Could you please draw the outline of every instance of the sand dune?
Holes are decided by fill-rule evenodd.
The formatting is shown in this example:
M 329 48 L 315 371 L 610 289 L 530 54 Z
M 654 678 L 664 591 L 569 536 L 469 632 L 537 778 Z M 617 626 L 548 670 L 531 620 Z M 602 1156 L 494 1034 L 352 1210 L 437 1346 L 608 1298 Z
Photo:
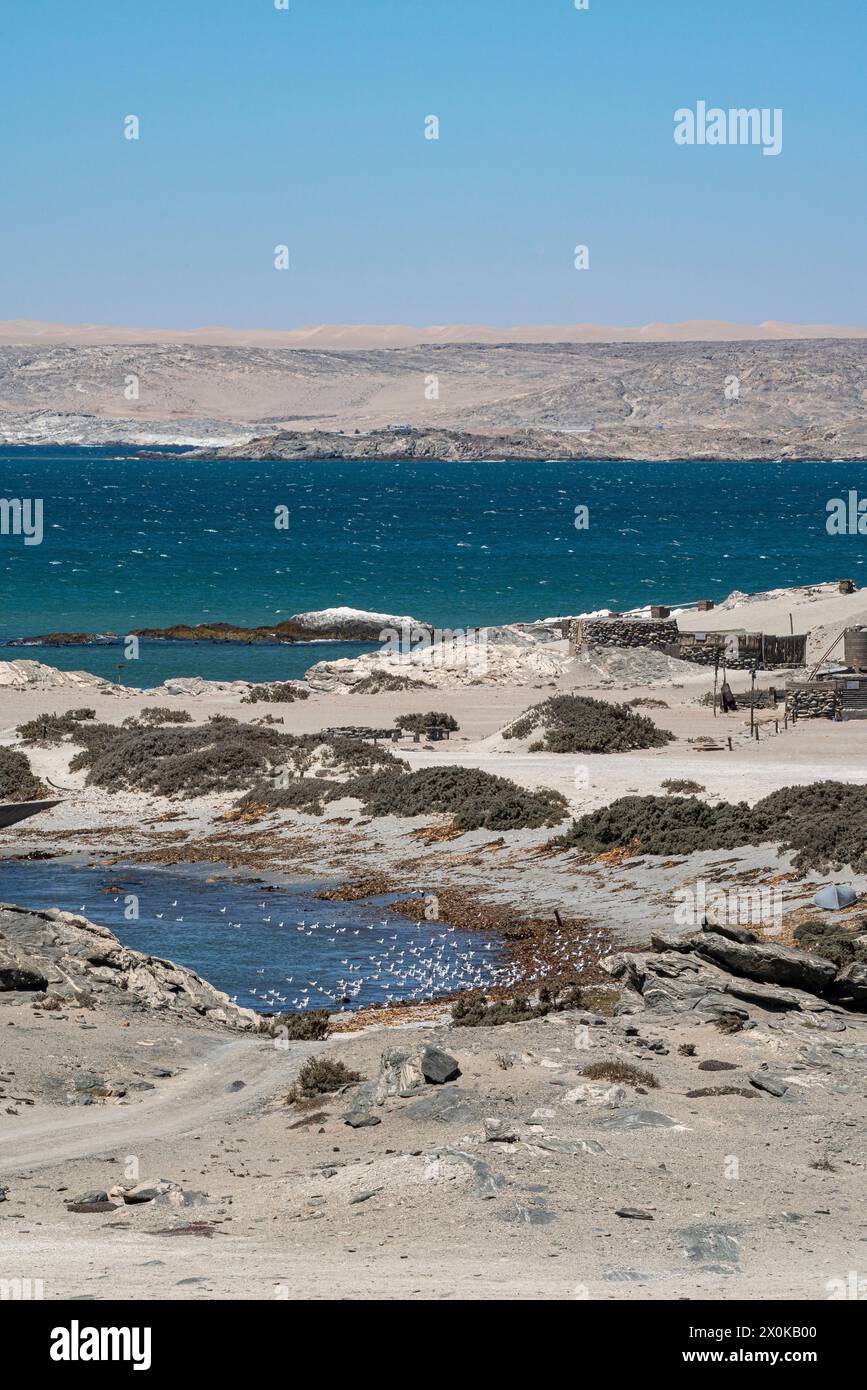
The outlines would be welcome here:
M 346 324 L 309 325 L 287 330 L 234 328 L 215 324 L 191 329 L 173 329 L 82 324 L 57 324 L 31 320 L 0 321 L 0 344 L 86 345 L 183 344 L 247 347 L 303 347 L 364 350 L 429 344 L 562 343 L 774 341 L 800 339 L 867 337 L 867 329 L 842 325 L 814 325 L 766 321 L 753 325 L 714 320 L 690 320 L 678 323 L 656 322 L 637 327 L 591 324 L 490 326 L 459 324 L 425 326 Z

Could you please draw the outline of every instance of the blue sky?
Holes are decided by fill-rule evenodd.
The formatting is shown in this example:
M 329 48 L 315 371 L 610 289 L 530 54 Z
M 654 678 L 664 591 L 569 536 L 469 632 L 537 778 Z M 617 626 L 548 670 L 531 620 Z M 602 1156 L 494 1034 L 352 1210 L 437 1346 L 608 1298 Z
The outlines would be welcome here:
M 4 71 L 0 133 L 0 317 L 175 327 L 211 324 L 282 329 L 319 322 L 637 323 L 698 318 L 867 324 L 865 130 L 867 47 L 864 0 L 595 0 L 582 12 L 569 0 L 291 0 L 285 12 L 264 0 L 45 0 L 5 6 L 0 24 Z M 753 147 L 678 147 L 673 140 L 674 112 L 703 98 L 709 105 L 783 108 L 784 144 L 776 159 Z M 572 248 L 581 242 L 590 248 L 590 270 L 575 271 Z M 133 113 L 142 121 L 139 141 L 123 139 L 123 119 Z M 290 246 L 291 269 L 273 269 L 273 247 Z M 425 116 L 440 118 L 440 140 L 424 140 Z

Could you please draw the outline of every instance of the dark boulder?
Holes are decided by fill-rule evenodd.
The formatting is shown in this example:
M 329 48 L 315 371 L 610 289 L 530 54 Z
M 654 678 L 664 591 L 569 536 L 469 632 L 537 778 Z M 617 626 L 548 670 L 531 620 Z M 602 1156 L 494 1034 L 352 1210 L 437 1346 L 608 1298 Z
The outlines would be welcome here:
M 421 1072 L 427 1082 L 431 1084 L 442 1084 L 457 1078 L 460 1074 L 459 1064 L 455 1058 L 441 1049 L 434 1046 L 427 1046 L 421 1055 L 420 1064 Z
M 28 991 L 45 992 L 48 987 L 48 980 L 40 970 L 3 952 L 0 956 L 0 991 Z

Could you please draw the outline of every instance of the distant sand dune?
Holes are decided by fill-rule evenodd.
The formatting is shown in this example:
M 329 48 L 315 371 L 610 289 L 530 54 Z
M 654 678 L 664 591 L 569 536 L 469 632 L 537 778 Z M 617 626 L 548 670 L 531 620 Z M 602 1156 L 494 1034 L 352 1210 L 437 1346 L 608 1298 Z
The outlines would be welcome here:
M 797 324 L 769 321 L 758 324 L 739 324 L 713 320 L 691 320 L 679 323 L 652 323 L 637 328 L 588 324 L 566 325 L 522 325 L 502 327 L 457 324 L 420 327 L 408 325 L 312 325 L 289 330 L 239 329 L 216 325 L 182 330 L 79 324 L 67 325 L 28 320 L 0 321 L 0 344 L 110 345 L 142 343 L 264 347 L 316 347 L 342 350 L 401 347 L 426 344 L 501 343 L 581 343 L 730 341 L 769 341 L 824 338 L 866 338 L 867 328 L 845 326 Z

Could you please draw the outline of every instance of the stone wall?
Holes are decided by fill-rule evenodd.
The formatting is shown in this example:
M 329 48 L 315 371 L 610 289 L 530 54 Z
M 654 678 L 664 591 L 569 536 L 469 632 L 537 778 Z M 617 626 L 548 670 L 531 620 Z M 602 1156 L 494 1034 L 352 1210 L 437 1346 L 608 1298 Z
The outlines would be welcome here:
M 792 685 L 787 693 L 787 710 L 790 716 L 799 719 L 825 718 L 834 719 L 842 710 L 842 698 L 833 685 L 825 685 L 819 682 Z
M 575 652 L 584 647 L 614 646 L 628 648 L 641 647 L 660 648 L 677 645 L 680 636 L 676 621 L 660 620 L 634 620 L 622 618 L 606 619 L 580 619 L 571 624 L 569 633 L 570 649 Z

